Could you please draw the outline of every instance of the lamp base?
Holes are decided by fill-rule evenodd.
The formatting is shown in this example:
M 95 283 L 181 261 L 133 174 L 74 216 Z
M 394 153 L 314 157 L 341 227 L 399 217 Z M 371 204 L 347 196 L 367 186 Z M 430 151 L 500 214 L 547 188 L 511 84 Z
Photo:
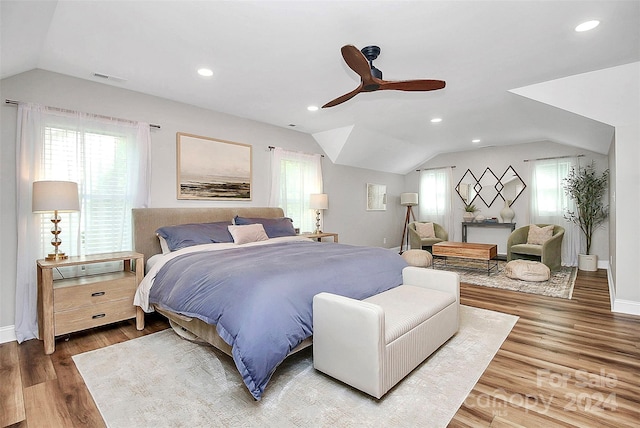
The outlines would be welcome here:
M 59 260 L 68 259 L 68 257 L 64 252 L 60 252 L 58 253 L 52 253 L 48 254 L 45 258 L 45 260 L 50 261 L 55 260 Z
M 320 228 L 320 210 L 316 210 L 316 228 L 314 233 L 317 234 L 322 233 L 321 229 Z

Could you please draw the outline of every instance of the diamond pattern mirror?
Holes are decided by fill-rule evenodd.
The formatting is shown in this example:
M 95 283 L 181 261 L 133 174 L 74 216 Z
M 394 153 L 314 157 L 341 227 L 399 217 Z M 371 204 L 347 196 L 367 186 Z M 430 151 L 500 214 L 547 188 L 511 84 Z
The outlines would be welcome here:
M 483 202 L 486 207 L 489 208 L 498 197 L 506 201 L 511 201 L 509 205 L 511 206 L 527 186 L 512 166 L 509 166 L 502 175 L 498 178 L 488 166 L 478 179 L 469 168 L 465 173 L 456 187 L 456 191 L 465 204 L 478 203 L 477 199 Z
M 471 171 L 472 170 L 467 169 L 467 170 L 456 187 L 456 191 L 462 199 L 466 205 L 470 205 L 475 198 L 477 194 L 475 188 L 478 180 Z
M 501 197 L 506 201 L 511 201 L 509 205 L 510 207 L 524 190 L 526 188 L 526 184 L 524 182 L 512 166 L 509 166 L 502 176 L 501 175 L 500 181 L 502 188 L 500 192 Z

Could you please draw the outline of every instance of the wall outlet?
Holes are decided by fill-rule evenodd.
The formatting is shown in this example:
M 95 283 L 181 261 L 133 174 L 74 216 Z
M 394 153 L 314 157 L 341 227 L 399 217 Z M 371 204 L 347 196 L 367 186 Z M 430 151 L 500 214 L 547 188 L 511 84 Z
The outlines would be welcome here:
M 387 238 L 385 238 L 387 237 L 383 238 L 383 244 L 386 244 L 387 242 Z

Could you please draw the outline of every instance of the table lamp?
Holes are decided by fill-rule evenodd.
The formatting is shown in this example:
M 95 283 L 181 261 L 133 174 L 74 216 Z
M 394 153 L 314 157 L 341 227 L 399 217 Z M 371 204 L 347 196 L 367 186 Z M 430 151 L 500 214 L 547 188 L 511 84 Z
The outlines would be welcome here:
M 59 251 L 59 247 L 62 242 L 60 238 L 61 229 L 59 225 L 61 219 L 58 213 L 79 211 L 78 185 L 74 182 L 64 181 L 37 181 L 33 183 L 32 202 L 32 211 L 35 213 L 54 212 L 51 221 L 54 226 L 50 229 L 53 236 L 51 243 L 54 247 L 54 252 L 47 255 L 46 260 L 59 260 L 69 258 L 65 253 Z
M 321 194 L 310 194 L 310 208 L 316 210 L 316 229 L 314 233 L 323 233 L 320 229 L 320 210 L 328 209 L 328 195 L 323 193 Z

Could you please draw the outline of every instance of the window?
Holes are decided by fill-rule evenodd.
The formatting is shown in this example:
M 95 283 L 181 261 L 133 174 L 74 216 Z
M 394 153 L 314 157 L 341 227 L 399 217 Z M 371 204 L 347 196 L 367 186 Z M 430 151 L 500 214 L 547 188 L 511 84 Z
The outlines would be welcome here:
M 131 216 L 131 200 L 128 196 L 128 145 L 135 144 L 122 135 L 112 135 L 96 132 L 85 132 L 59 127 L 45 126 L 40 175 L 44 180 L 67 180 L 77 182 L 80 195 L 80 213 L 60 213 L 62 220 L 62 247 L 67 254 L 80 255 L 119 251 L 132 249 Z M 51 250 L 50 214 L 41 214 L 41 249 L 43 254 Z
M 568 221 L 564 217 L 565 211 L 574 209 L 574 203 L 566 194 L 563 187 L 563 181 L 567 176 L 570 170 L 578 161 L 574 158 L 570 157 L 534 161 L 531 167 L 531 180 L 530 215 L 529 223 L 536 224 L 553 224 L 562 226 L 565 230 L 562 246 L 562 265 L 567 266 L 576 266 L 581 244 L 581 234 L 576 225 Z
M 533 209 L 532 216 L 540 222 L 563 217 L 569 202 L 568 197 L 565 193 L 562 184 L 562 180 L 566 178 L 571 167 L 571 163 L 566 160 L 558 161 L 549 161 L 536 163 L 533 167 L 532 206 Z
M 34 214 L 32 210 L 32 186 L 35 181 L 44 180 L 74 181 L 79 184 L 80 212 L 61 215 L 62 243 L 60 250 L 72 256 L 132 249 L 130 212 L 132 207 L 147 207 L 149 198 L 149 157 L 150 139 L 149 124 L 109 118 L 29 103 L 19 103 L 16 127 L 18 137 L 16 187 L 18 223 L 15 332 L 19 342 L 37 337 L 36 295 L 37 283 L 34 261 L 53 251 L 50 216 Z
M 315 212 L 309 208 L 309 198 L 311 194 L 322 193 L 321 156 L 289 151 L 275 147 L 272 154 L 272 182 L 270 202 L 270 206 L 278 206 L 282 208 L 285 214 L 293 220 L 294 227 L 299 228 L 301 232 L 309 232 L 315 230 Z
M 452 189 L 451 182 L 451 167 L 444 168 L 423 170 L 420 173 L 420 189 L 418 205 L 420 221 L 431 221 L 439 224 L 449 232 L 452 221 L 451 217 L 452 213 L 451 206 L 451 193 Z

